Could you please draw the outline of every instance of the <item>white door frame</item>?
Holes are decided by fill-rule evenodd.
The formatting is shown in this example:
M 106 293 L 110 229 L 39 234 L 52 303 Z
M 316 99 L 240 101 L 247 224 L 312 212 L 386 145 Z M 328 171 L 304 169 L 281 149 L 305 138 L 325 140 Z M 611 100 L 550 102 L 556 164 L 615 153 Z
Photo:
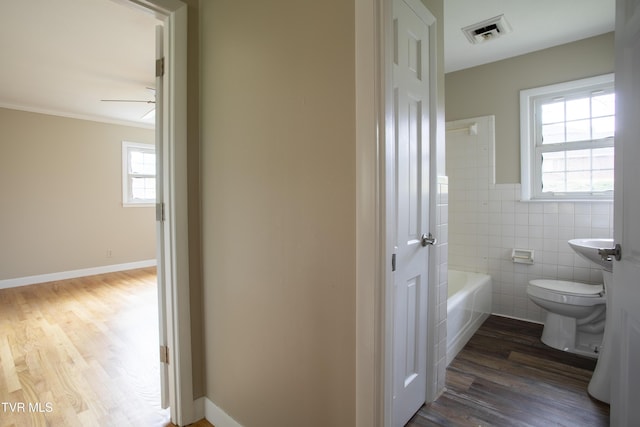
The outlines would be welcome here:
M 607 307 L 607 322 L 611 321 L 611 328 L 606 339 L 612 339 L 607 350 L 612 352 L 611 369 L 611 410 L 610 425 L 615 426 L 626 426 L 637 425 L 640 414 L 640 409 L 637 404 L 640 379 L 638 360 L 640 352 L 640 288 L 637 280 L 640 269 L 640 228 L 637 221 L 640 202 L 637 163 L 640 159 L 638 147 L 640 126 L 638 122 L 638 94 L 640 90 L 640 81 L 638 77 L 640 57 L 640 4 L 633 0 L 616 0 L 615 57 L 616 113 L 614 213 L 614 242 L 621 245 L 621 257 L 613 263 L 613 287 L 615 291 L 610 295 L 612 304 Z
M 388 297 L 387 288 L 391 275 L 390 254 L 386 253 L 387 241 L 387 227 L 386 216 L 388 199 L 385 193 L 387 153 L 386 136 L 393 122 L 392 65 L 392 45 L 393 27 L 392 0 L 355 0 L 356 26 L 356 202 L 356 426 L 361 427 L 369 426 L 382 427 L 390 425 L 392 389 L 391 374 L 391 357 L 392 347 L 387 338 L 389 334 L 386 309 Z M 435 399 L 437 391 L 432 387 L 436 372 L 436 344 L 437 336 L 433 323 L 435 309 L 434 304 L 438 302 L 430 290 L 428 301 L 427 372 L 427 401 Z M 431 195 L 436 196 L 438 154 L 436 150 L 435 136 L 439 131 L 439 122 L 435 120 L 432 124 L 431 162 Z M 435 202 L 430 205 L 431 229 L 435 229 Z M 435 268 L 431 268 L 429 281 L 433 283 Z M 431 267 L 437 256 L 431 256 Z M 436 99 L 436 91 L 431 94 Z
M 165 184 L 165 201 L 164 241 L 156 244 L 164 250 L 164 266 L 157 266 L 165 271 L 165 292 L 166 296 L 165 321 L 169 351 L 168 380 L 171 421 L 178 425 L 185 425 L 201 419 L 204 411 L 194 402 L 191 343 L 188 241 L 187 173 L 187 5 L 179 0 L 115 0 L 153 14 L 164 22 L 165 68 L 163 104 L 161 110 L 164 115 L 163 126 L 165 167 L 159 171 Z
M 398 425 L 407 421 L 427 400 L 427 384 L 433 383 L 432 370 L 427 370 L 427 360 L 434 361 L 427 353 L 427 339 L 433 335 L 428 332 L 434 299 L 432 262 L 436 255 L 436 246 L 424 247 L 419 241 L 421 233 L 429 233 L 435 229 L 434 211 L 435 199 L 431 159 L 436 150 L 437 100 L 434 95 L 437 91 L 436 44 L 435 18 L 420 0 L 392 0 L 393 32 L 389 40 L 391 47 L 386 50 L 385 61 L 393 67 L 393 75 L 386 75 L 390 78 L 387 101 L 385 158 L 386 240 L 386 289 L 385 298 L 386 346 L 392 348 L 393 360 L 385 359 L 385 370 L 393 383 L 385 389 L 385 400 L 391 407 L 385 417 L 388 425 Z M 417 228 L 412 233 L 408 222 L 404 223 L 405 232 L 401 224 L 409 219 L 403 217 L 401 206 L 406 202 L 402 200 L 402 176 L 406 172 L 404 179 L 411 179 L 408 169 L 403 173 L 402 161 L 402 135 L 410 139 L 409 132 L 401 130 L 408 124 L 410 98 L 414 96 L 423 98 L 427 114 L 420 112 L 421 130 L 419 147 L 421 171 L 417 172 L 420 180 L 420 208 L 416 208 L 423 218 L 415 218 Z M 402 289 L 407 287 L 412 277 L 418 274 L 419 279 L 414 284 L 419 302 L 415 327 L 420 335 L 414 339 L 402 336 L 409 330 L 403 330 L 407 310 L 399 308 L 410 302 Z M 422 77 L 413 74 L 408 67 L 409 46 L 403 44 L 403 37 L 415 37 L 421 40 L 419 45 L 413 48 L 422 52 L 413 59 L 419 59 L 426 68 L 422 72 Z M 396 360 L 409 354 L 412 344 L 416 345 L 415 349 L 417 360 L 407 365 L 405 360 Z M 390 267 L 392 254 L 398 254 L 398 263 L 395 273 Z M 411 209 L 405 205 L 405 215 L 410 213 Z M 412 375 L 408 376 L 404 369 L 411 369 Z M 411 36 L 403 32 L 419 31 Z M 412 19 L 416 19 L 420 23 L 410 24 Z M 401 40 L 394 40 L 393 33 Z

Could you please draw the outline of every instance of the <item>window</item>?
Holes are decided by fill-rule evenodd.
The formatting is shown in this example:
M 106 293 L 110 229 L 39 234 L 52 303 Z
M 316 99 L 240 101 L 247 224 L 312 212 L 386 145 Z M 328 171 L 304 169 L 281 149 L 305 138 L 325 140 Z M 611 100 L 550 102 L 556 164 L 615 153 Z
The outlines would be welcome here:
M 147 206 L 155 204 L 156 196 L 156 162 L 155 145 L 144 144 L 122 141 L 123 199 L 123 206 Z
M 613 74 L 520 91 L 522 196 L 522 200 L 551 200 L 564 199 L 609 200 L 613 199 L 614 164 L 615 94 Z

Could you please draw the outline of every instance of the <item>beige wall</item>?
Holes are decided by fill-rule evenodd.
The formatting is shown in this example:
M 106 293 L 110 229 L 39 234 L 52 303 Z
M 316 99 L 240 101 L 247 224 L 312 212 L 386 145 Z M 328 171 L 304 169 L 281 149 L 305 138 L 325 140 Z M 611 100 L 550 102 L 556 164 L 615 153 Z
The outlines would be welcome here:
M 0 218 L 0 280 L 145 260 L 155 259 L 155 212 L 153 208 L 122 208 L 121 140 L 148 143 L 154 143 L 154 130 L 135 128 L 5 109 L 0 108 L 0 193 L 2 197 Z M 107 258 L 107 250 L 111 250 L 113 257 Z
M 204 310 L 207 397 L 245 426 L 354 426 L 355 420 L 355 234 L 354 3 L 345 1 L 301 2 L 294 0 L 219 1 L 201 3 L 202 46 L 201 137 Z
M 199 53 L 200 49 L 199 40 L 199 0 L 183 0 L 188 6 L 188 39 L 187 62 L 188 77 L 187 86 L 187 97 L 188 101 L 187 110 L 187 148 L 188 224 L 189 254 L 189 279 L 191 327 L 193 395 L 196 399 L 205 395 L 205 386 L 204 363 L 205 358 L 204 345 L 203 302 L 201 244 L 200 173 L 200 80 Z
M 495 129 L 496 157 L 496 183 L 520 183 L 519 96 L 519 90 L 614 72 L 614 41 L 613 32 L 603 35 L 556 47 L 476 67 L 447 74 L 445 79 L 446 89 L 446 121 L 489 115 L 496 115 Z

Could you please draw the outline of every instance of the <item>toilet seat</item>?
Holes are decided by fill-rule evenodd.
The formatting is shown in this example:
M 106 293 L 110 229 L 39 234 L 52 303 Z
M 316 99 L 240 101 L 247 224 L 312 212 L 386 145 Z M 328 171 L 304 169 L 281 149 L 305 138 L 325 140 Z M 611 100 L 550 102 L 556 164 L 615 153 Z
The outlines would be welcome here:
M 563 294 L 573 295 L 585 297 L 601 297 L 604 289 L 602 284 L 597 285 L 559 280 L 536 279 L 529 281 L 530 285 L 540 288 L 547 291 L 560 293 Z
M 603 285 L 596 285 L 558 280 L 536 279 L 530 281 L 527 287 L 527 293 L 529 296 L 552 302 L 578 306 L 592 306 L 605 303 L 605 299 L 603 291 L 604 289 Z

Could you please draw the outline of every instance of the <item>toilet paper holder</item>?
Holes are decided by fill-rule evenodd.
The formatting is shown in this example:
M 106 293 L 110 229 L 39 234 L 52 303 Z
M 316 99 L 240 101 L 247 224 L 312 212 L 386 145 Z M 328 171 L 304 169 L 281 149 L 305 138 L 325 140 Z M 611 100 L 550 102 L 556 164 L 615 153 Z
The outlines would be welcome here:
M 511 256 L 514 263 L 530 264 L 534 264 L 534 250 L 530 249 L 521 249 L 513 248 Z

